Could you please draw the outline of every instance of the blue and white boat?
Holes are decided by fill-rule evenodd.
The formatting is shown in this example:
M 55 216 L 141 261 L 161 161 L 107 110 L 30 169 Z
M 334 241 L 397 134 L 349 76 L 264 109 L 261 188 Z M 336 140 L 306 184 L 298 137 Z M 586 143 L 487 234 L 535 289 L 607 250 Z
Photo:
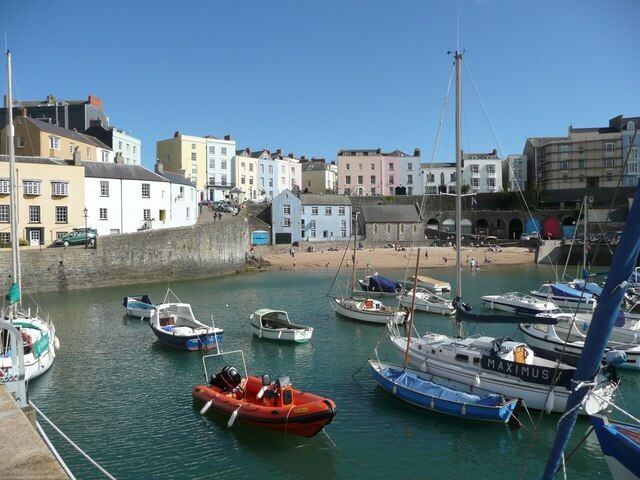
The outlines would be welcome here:
M 155 307 L 149 296 L 145 294 L 146 295 L 139 295 L 124 297 L 122 304 L 129 316 L 141 318 L 151 318 L 152 312 Z
M 587 292 L 578 290 L 563 283 L 545 283 L 537 290 L 531 291 L 531 295 L 538 298 L 547 300 L 556 304 L 558 307 L 570 309 L 573 311 L 584 311 L 593 312 L 597 304 L 597 299 L 595 295 Z
M 604 456 L 612 476 L 616 480 L 621 480 L 640 479 L 640 424 L 635 425 L 611 420 L 603 416 L 597 415 L 591 416 L 591 422 L 594 428 Z
M 509 421 L 518 403 L 518 399 L 511 399 L 470 386 L 456 385 L 456 389 L 445 386 L 435 378 L 426 374 L 397 365 L 368 360 L 373 370 L 373 376 L 379 386 L 396 397 L 419 408 L 468 419 L 504 423 Z
M 192 351 L 205 350 L 212 348 L 217 348 L 223 337 L 223 329 L 205 325 L 196 319 L 189 303 L 164 303 L 155 307 L 150 322 L 151 328 L 160 342 L 175 348 Z
M 560 311 L 553 302 L 541 300 L 528 295 L 517 292 L 511 292 L 500 295 L 487 295 L 480 297 L 484 305 L 491 309 L 506 311 L 515 313 L 521 315 L 535 315 L 539 313 L 559 313 Z
M 392 297 L 395 296 L 403 290 L 402 284 L 392 279 L 391 279 L 377 273 L 373 275 L 368 275 L 363 279 L 357 279 L 360 286 L 360 290 L 354 290 L 354 294 L 364 294 L 368 296 L 388 296 Z

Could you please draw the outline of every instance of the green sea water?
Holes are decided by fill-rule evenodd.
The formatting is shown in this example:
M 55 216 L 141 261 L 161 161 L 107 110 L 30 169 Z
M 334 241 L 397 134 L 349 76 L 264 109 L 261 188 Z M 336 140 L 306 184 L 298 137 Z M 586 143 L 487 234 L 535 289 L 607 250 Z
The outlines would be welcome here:
M 125 295 L 148 293 L 156 302 L 163 299 L 167 285 L 157 284 L 37 295 L 36 299 L 54 320 L 62 348 L 51 371 L 30 384 L 31 399 L 65 432 L 118 479 L 285 478 L 324 478 L 517 479 L 526 462 L 523 478 L 540 478 L 554 435 L 559 415 L 544 415 L 536 432 L 527 419 L 525 428 L 513 430 L 502 425 L 471 422 L 419 410 L 397 400 L 376 386 L 366 364 L 379 340 L 381 357 L 399 359 L 383 336 L 384 328 L 336 318 L 326 297 L 334 272 L 294 272 L 288 271 L 232 276 L 217 279 L 171 283 L 171 288 L 184 302 L 190 302 L 197 317 L 209 323 L 212 312 L 217 326 L 224 328 L 223 350 L 243 349 L 250 374 L 289 375 L 295 387 L 335 399 L 339 409 L 335 421 L 326 428 L 340 452 L 321 434 L 308 440 L 236 424 L 231 430 L 226 426 L 227 418 L 203 418 L 192 405 L 191 388 L 204 380 L 200 353 L 176 351 L 163 347 L 157 342 L 147 322 L 125 317 L 121 302 Z M 477 272 L 463 272 L 464 298 L 479 309 L 480 295 L 530 290 L 552 277 L 551 268 L 531 265 L 514 267 L 491 266 Z M 248 316 L 255 310 L 268 307 L 288 310 L 292 321 L 314 327 L 314 336 L 309 344 L 282 344 L 253 337 L 248 326 Z M 593 434 L 567 465 L 568 478 L 611 478 Z M 640 416 L 640 374 L 623 370 L 619 404 Z M 101 478 L 97 471 L 48 429 L 50 437 L 78 478 Z M 452 320 L 420 313 L 416 320 L 419 332 L 426 329 L 453 334 Z M 469 327 L 469 333 L 514 336 L 514 326 Z M 455 271 L 451 268 L 423 270 L 431 276 L 454 283 Z M 572 446 L 581 438 L 590 425 L 583 419 L 577 423 Z M 405 271 L 380 272 L 401 278 Z M 239 357 L 224 362 L 242 366 Z M 538 423 L 538 412 L 531 412 Z

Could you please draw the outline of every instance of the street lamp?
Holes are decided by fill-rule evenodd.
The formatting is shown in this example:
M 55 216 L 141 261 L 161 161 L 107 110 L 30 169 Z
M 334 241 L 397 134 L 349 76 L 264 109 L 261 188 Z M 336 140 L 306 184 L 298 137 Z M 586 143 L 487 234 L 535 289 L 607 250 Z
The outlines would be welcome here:
M 89 248 L 88 247 L 88 225 L 87 221 L 88 217 L 88 211 L 86 207 L 85 207 L 83 211 L 84 215 L 85 223 L 85 249 Z

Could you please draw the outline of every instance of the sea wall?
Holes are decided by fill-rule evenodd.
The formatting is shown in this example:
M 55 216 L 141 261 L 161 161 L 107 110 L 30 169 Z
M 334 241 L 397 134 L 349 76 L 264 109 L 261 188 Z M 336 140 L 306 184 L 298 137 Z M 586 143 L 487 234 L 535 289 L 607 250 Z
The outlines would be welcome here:
M 213 277 L 234 271 L 244 266 L 246 253 L 249 247 L 249 234 L 247 222 L 238 216 L 217 221 L 199 224 L 193 226 L 99 237 L 95 250 L 80 247 L 29 249 L 21 249 L 22 283 L 24 292 L 58 291 L 141 283 L 163 282 L 178 280 Z M 6 250 L 0 253 L 1 288 L 6 292 L 11 282 L 10 251 Z

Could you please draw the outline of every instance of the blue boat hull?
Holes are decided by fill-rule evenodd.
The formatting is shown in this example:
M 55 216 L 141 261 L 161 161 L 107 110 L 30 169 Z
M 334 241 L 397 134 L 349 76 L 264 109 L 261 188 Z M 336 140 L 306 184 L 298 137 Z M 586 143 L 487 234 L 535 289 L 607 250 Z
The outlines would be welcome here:
M 517 404 L 515 400 L 507 403 L 501 406 L 489 406 L 458 402 L 440 398 L 415 391 L 405 387 L 391 380 L 385 376 L 375 368 L 373 368 L 375 380 L 379 386 L 397 398 L 420 408 L 467 419 L 504 423 L 509 420 Z
M 187 336 L 179 335 L 175 335 L 152 327 L 153 332 L 161 343 L 179 349 L 191 351 L 206 350 L 216 348 L 216 344 L 222 342 L 223 337 L 223 333 L 214 334 L 214 333 L 202 335 L 191 335 Z
M 599 416 L 591 416 L 591 422 L 594 427 L 602 450 L 614 480 L 629 479 L 640 479 L 640 443 L 638 443 L 640 438 L 640 427 L 624 423 L 607 421 L 605 417 Z

